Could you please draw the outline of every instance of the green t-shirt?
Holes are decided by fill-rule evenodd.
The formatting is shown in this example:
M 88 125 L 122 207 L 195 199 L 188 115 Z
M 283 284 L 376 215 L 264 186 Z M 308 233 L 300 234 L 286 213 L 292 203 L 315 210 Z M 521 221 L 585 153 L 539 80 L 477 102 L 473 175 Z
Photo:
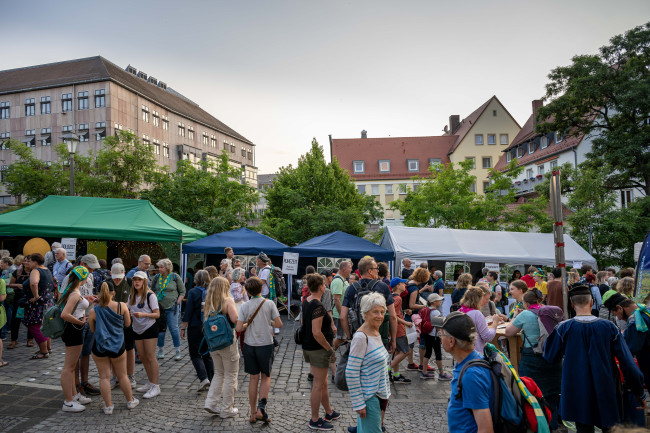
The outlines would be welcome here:
M 3 303 L 0 303 L 0 328 L 4 327 L 7 321 L 6 313 L 5 308 Z M 6 295 L 6 287 L 4 279 L 0 279 L 0 296 Z
M 347 287 L 348 287 L 349 283 L 340 277 L 336 276 L 332 281 L 330 285 L 330 289 L 332 296 L 332 316 L 335 318 L 340 318 L 340 315 L 336 307 L 334 299 L 334 295 L 341 295 L 340 300 L 341 306 L 343 303 L 343 298 Z

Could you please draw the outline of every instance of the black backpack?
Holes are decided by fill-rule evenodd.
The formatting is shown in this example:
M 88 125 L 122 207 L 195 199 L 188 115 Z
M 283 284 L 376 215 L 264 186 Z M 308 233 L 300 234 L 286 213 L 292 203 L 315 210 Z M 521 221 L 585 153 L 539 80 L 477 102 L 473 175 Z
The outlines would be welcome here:
M 276 297 L 282 297 L 286 292 L 286 283 L 283 276 L 282 269 L 278 267 L 271 265 L 271 271 L 272 277 L 275 284 Z
M 369 282 L 356 282 L 349 287 L 348 290 L 351 288 L 355 290 L 355 296 L 354 305 L 350 306 L 349 310 L 349 322 L 352 333 L 356 332 L 363 323 L 363 317 L 361 313 L 361 307 L 360 309 L 361 300 L 366 294 L 372 293 L 374 288 L 379 281 L 377 280 L 372 280 Z

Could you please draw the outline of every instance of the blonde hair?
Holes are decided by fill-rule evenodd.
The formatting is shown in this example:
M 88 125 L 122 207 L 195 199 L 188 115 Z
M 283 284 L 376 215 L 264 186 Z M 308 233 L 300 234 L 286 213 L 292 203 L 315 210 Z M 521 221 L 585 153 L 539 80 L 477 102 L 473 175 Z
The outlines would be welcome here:
M 463 288 L 469 287 L 471 285 L 472 279 L 472 275 L 468 273 L 463 273 L 458 277 L 456 285 L 458 289 Z
M 159 260 L 156 264 L 157 267 L 163 267 L 171 274 L 173 271 L 173 265 L 171 261 L 167 258 L 164 258 Z
M 134 286 L 134 284 L 135 280 L 132 280 L 130 296 L 129 297 L 129 305 L 135 305 L 135 300 L 137 295 L 137 291 Z M 151 293 L 155 293 L 148 287 L 148 280 L 142 280 L 143 288 L 143 297 L 146 302 L 146 297 L 148 297 L 150 292 Z
M 99 304 L 101 307 L 105 307 L 109 304 L 112 299 L 112 298 L 108 284 L 106 282 L 102 282 L 99 294 Z
M 481 302 L 486 293 L 490 293 L 486 289 L 476 286 L 469 286 L 463 297 L 460 302 L 462 306 L 478 309 Z
M 209 273 L 210 280 L 212 280 L 220 275 L 216 267 L 212 265 L 211 266 L 207 266 L 204 270 Z
M 569 273 L 568 281 L 568 285 L 572 285 L 578 282 L 580 279 L 579 273 L 574 269 L 572 269 Z
M 430 274 L 430 273 L 426 268 L 418 267 L 413 273 L 411 277 L 411 279 L 417 283 L 425 283 L 429 280 Z
M 624 277 L 618 281 L 616 287 L 616 291 L 630 298 L 633 296 L 634 288 L 634 278 L 630 277 Z
M 204 312 L 206 319 L 210 312 L 216 312 L 222 309 L 223 303 L 230 295 L 229 289 L 230 285 L 225 277 L 218 276 L 211 281 L 209 285 L 205 299 Z

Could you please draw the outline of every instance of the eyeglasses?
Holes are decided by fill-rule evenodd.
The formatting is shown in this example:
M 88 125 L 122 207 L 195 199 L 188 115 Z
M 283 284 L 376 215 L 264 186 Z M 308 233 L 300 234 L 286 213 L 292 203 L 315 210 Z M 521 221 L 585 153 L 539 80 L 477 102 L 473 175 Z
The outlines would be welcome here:
M 378 267 L 373 267 L 375 268 L 368 268 L 368 270 L 378 270 Z

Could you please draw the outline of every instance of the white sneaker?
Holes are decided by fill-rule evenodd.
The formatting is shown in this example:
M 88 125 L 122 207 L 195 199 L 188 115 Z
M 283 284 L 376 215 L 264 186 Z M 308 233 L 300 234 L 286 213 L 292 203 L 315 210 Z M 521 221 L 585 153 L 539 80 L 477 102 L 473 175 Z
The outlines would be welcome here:
M 198 387 L 197 392 L 201 392 L 205 390 L 210 387 L 210 382 L 207 378 L 200 382 L 200 383 Z
M 279 328 L 274 328 L 274 334 L 276 335 L 280 333 L 280 332 Z
M 211 414 L 218 415 L 220 414 L 220 409 L 211 407 L 206 404 L 204 407 L 204 410 L 209 413 Z
M 128 376 L 131 386 L 132 389 L 136 387 L 137 383 L 133 375 L 130 375 Z
M 110 381 L 110 385 L 111 389 L 115 389 L 119 384 L 119 382 L 117 378 L 116 377 L 112 377 Z
M 114 409 L 114 405 L 110 406 L 104 406 L 103 409 L 104 413 L 108 415 L 110 415 L 112 414 Z
M 85 406 L 84 406 L 77 402 L 73 400 L 74 401 L 68 402 L 64 401 L 62 409 L 62 411 L 67 412 L 81 412 L 85 410 Z
M 73 401 L 77 402 L 83 405 L 90 403 L 91 403 L 92 399 L 83 395 L 79 393 L 78 393 L 73 397 Z
M 231 411 L 223 411 L 219 414 L 221 418 L 223 418 L 236 417 L 238 414 L 238 408 L 233 407 Z
M 127 402 L 127 408 L 130 410 L 134 408 L 139 404 L 139 400 L 134 397 L 133 396 L 133 400 L 129 402 Z
M 160 386 L 157 384 L 152 384 L 150 390 L 144 394 L 143 398 L 148 399 L 155 397 L 161 393 Z
M 145 384 L 137 388 L 136 387 L 136 392 L 144 392 L 144 393 L 148 392 L 151 388 L 152 384 L 148 382 L 148 383 Z

